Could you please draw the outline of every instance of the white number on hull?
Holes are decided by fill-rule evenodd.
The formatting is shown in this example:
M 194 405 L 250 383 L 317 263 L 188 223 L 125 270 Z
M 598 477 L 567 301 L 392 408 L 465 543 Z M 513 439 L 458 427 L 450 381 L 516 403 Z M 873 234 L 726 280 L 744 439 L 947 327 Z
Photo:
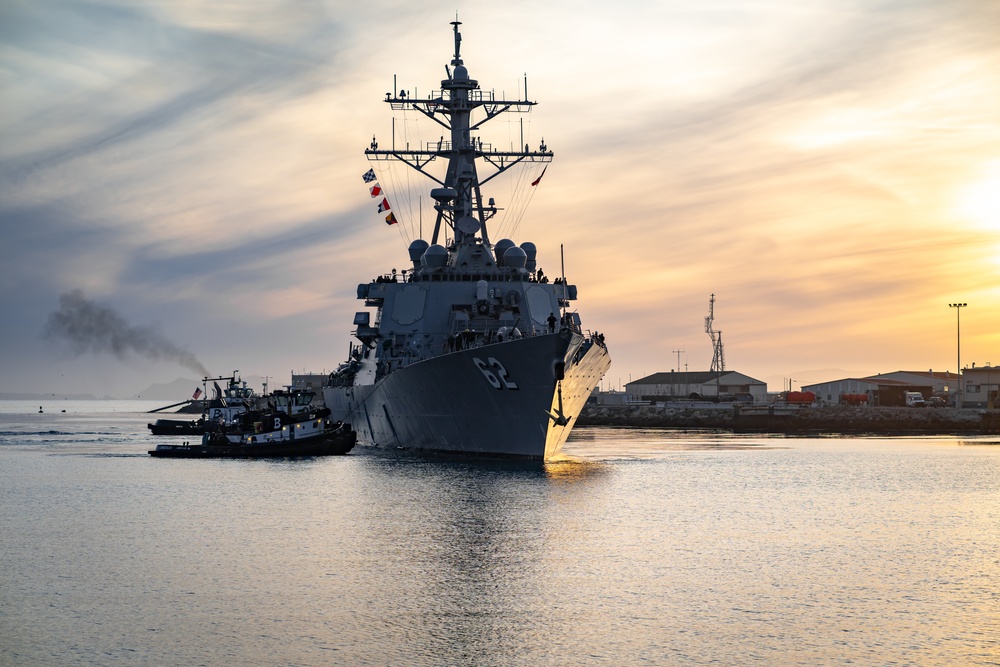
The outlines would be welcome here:
M 517 384 L 511 380 L 507 371 L 503 365 L 495 357 L 490 357 L 485 362 L 479 358 L 473 357 L 473 362 L 480 370 L 489 383 L 497 390 L 507 389 L 510 390 L 518 390 Z

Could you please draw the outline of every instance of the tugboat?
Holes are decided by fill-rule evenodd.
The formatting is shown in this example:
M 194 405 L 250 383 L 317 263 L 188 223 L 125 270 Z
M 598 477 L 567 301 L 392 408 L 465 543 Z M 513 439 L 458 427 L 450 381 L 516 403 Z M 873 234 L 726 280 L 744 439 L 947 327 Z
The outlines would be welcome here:
M 234 371 L 233 375 L 214 378 L 203 377 L 204 390 L 198 393 L 207 398 L 208 382 L 212 380 L 214 387 L 214 395 L 212 399 L 202 399 L 201 418 L 194 420 L 159 419 L 146 425 L 153 435 L 200 435 L 206 432 L 218 430 L 220 421 L 229 422 L 255 405 L 257 398 L 253 389 L 248 387 L 245 381 L 241 382 L 237 375 L 238 371 Z M 227 384 L 224 390 L 218 384 L 218 380 L 226 380 Z M 184 402 L 194 404 L 198 399 L 192 399 Z M 179 404 L 158 409 L 163 410 Z
M 334 418 L 351 424 L 361 445 L 543 460 L 557 456 L 587 399 L 611 364 L 603 334 L 583 329 L 581 318 L 569 305 L 577 298 L 577 287 L 567 282 L 564 269 L 552 283 L 539 267 L 535 244 L 507 239 L 492 241 L 487 228 L 499 210 L 492 199 L 484 200 L 480 186 L 517 164 L 543 170 L 528 188 L 538 184 L 553 155 L 543 140 L 535 150 L 522 142 L 505 150 L 484 142 L 477 134 L 484 124 L 508 112 L 529 112 L 535 101 L 510 99 L 482 89 L 463 63 L 458 20 L 454 22 L 454 53 L 440 89 L 423 98 L 410 91 L 387 93 L 385 100 L 393 110 L 415 112 L 446 128 L 448 134 L 427 143 L 380 149 L 375 138 L 365 153 L 370 162 L 397 161 L 432 179 L 436 218 L 430 242 L 419 237 L 408 246 L 410 267 L 399 275 L 393 270 L 357 287 L 357 298 L 376 312 L 360 311 L 354 317 L 356 343 L 351 346 L 348 360 L 332 373 L 324 389 L 324 399 Z M 494 171 L 481 180 L 476 162 Z M 443 176 L 428 169 L 443 163 Z M 366 182 L 376 179 L 374 168 L 365 175 Z
M 268 396 L 266 410 L 251 410 L 238 415 L 231 423 L 222 423 L 217 431 L 203 433 L 201 444 L 162 444 L 148 452 L 151 456 L 166 458 L 257 458 L 338 455 L 347 454 L 355 446 L 356 436 L 348 424 L 329 420 L 330 410 L 326 408 L 315 408 L 312 404 L 315 393 L 290 388 L 288 391 L 277 391 Z

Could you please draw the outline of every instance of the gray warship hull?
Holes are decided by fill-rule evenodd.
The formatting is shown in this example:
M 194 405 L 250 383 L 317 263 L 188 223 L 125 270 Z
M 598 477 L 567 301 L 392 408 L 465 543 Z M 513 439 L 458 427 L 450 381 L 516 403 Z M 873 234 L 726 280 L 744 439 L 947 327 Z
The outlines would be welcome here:
M 324 396 L 333 418 L 351 423 L 359 445 L 541 460 L 557 456 L 589 396 L 611 364 L 606 347 L 573 331 L 565 331 L 467 349 L 428 359 L 394 371 L 372 386 L 325 387 Z

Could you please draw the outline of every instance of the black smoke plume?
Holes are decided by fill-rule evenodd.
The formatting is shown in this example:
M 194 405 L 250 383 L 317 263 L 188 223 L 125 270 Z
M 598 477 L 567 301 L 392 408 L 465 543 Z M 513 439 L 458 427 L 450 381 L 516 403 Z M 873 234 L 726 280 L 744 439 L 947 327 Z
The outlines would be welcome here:
M 80 290 L 74 290 L 61 295 L 59 309 L 50 315 L 42 335 L 47 339 L 63 339 L 69 342 L 77 354 L 88 352 L 110 352 L 122 360 L 130 352 L 148 359 L 173 361 L 204 376 L 211 375 L 193 354 L 173 344 L 151 327 L 132 326 L 121 316 L 112 310 L 89 301 Z

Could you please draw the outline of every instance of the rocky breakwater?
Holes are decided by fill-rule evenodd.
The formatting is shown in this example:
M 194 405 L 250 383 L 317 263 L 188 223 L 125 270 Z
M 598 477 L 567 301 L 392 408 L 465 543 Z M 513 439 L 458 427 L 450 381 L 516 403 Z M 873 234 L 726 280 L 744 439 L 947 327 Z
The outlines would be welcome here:
M 770 406 L 719 406 L 709 407 L 633 406 L 588 406 L 580 416 L 577 424 L 631 427 L 713 428 L 752 433 L 818 434 L 827 433 L 872 434 L 962 434 L 991 432 L 979 409 L 836 406 L 822 407 Z
M 593 406 L 587 405 L 577 421 L 577 425 L 592 425 L 634 427 L 708 428 L 723 429 L 733 429 L 734 413 L 731 405 L 714 405 L 707 407 L 670 407 L 645 405 L 639 406 Z
M 936 408 L 882 407 L 831 406 L 827 407 L 807 407 L 739 410 L 734 416 L 734 431 L 741 432 L 890 434 L 941 434 L 980 433 L 982 427 L 979 410 L 971 409 Z

